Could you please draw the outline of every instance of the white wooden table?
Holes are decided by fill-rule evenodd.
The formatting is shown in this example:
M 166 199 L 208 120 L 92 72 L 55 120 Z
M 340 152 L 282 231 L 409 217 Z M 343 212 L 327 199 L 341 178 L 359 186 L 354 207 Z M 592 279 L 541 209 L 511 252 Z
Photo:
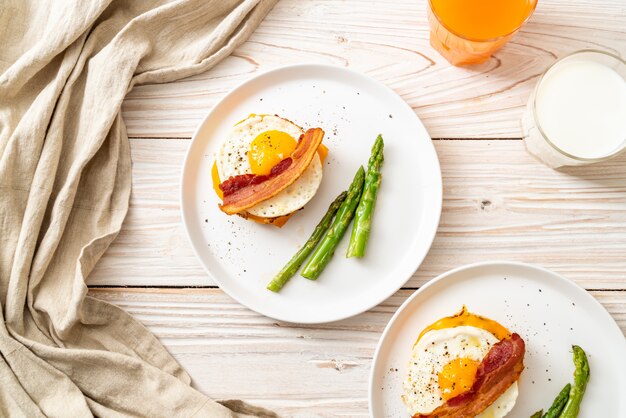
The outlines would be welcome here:
M 191 374 L 197 388 L 215 398 L 241 398 L 276 410 L 285 416 L 367 416 L 367 377 L 377 340 L 393 312 L 415 289 L 442 272 L 466 263 L 489 260 L 517 260 L 539 264 L 569 277 L 592 292 L 626 331 L 626 154 L 602 165 L 556 172 L 541 165 L 526 154 L 518 124 L 530 91 L 542 71 L 559 56 L 581 48 L 603 49 L 626 56 L 626 2 L 622 0 L 541 0 L 532 19 L 512 41 L 484 65 L 471 68 L 453 68 L 429 46 L 425 1 L 413 0 L 282 0 L 250 39 L 230 57 L 209 72 L 171 84 L 136 87 L 124 102 L 123 113 L 128 128 L 134 165 L 131 208 L 120 234 L 89 279 L 91 294 L 125 308 L 147 325 Z M 230 299 L 207 277 L 189 246 L 180 221 L 178 190 L 182 160 L 195 126 L 222 96 L 239 83 L 263 70 L 304 61 L 347 66 L 370 75 L 394 89 L 412 106 L 433 137 L 442 167 L 444 190 L 443 211 L 438 233 L 428 257 L 405 287 L 375 309 L 348 320 L 320 326 L 302 326 L 277 322 L 252 312 Z

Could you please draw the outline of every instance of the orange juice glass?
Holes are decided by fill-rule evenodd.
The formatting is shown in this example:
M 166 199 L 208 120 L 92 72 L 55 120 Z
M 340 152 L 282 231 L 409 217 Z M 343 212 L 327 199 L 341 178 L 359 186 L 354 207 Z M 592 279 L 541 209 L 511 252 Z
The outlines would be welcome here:
M 486 61 L 492 54 L 503 46 L 523 25 L 530 17 L 536 6 L 538 0 L 429 0 L 428 16 L 431 30 L 430 35 L 430 44 L 453 65 L 477 64 Z

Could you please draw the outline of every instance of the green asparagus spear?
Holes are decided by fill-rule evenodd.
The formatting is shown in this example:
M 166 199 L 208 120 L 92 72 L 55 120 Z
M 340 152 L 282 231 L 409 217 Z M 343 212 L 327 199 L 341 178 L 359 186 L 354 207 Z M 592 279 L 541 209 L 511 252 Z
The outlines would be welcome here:
M 552 405 L 542 417 L 543 418 L 558 418 L 565 406 L 569 398 L 570 391 L 571 387 L 571 383 L 567 383 L 554 400 Z
M 332 257 L 336 248 L 348 227 L 353 217 L 360 198 L 362 193 L 364 179 L 365 175 L 363 167 L 360 167 L 355 176 L 348 190 L 347 196 L 341 205 L 330 228 L 327 230 L 320 244 L 302 270 L 301 275 L 306 278 L 313 280 L 317 279 Z
M 324 216 L 318 224 L 310 237 L 301 249 L 296 253 L 266 287 L 273 292 L 279 292 L 284 285 L 297 271 L 309 255 L 315 248 L 330 225 L 338 209 L 347 196 L 347 192 L 344 191 L 332 202 Z
M 534 413 L 534 414 L 529 417 L 531 418 L 542 418 L 543 410 L 540 410 Z
M 575 367 L 574 376 L 574 383 L 571 388 L 569 394 L 569 398 L 559 418 L 574 418 L 578 416 L 579 411 L 582 400 L 590 374 L 589 364 L 585 353 L 581 347 L 574 345 L 573 347 L 573 359 Z
M 372 148 L 371 155 L 368 164 L 368 170 L 364 181 L 363 192 L 359 203 L 356 210 L 350 241 L 346 256 L 349 257 L 363 257 L 370 233 L 372 218 L 378 191 L 382 177 L 380 170 L 384 158 L 383 153 L 384 142 L 382 136 L 378 135 Z

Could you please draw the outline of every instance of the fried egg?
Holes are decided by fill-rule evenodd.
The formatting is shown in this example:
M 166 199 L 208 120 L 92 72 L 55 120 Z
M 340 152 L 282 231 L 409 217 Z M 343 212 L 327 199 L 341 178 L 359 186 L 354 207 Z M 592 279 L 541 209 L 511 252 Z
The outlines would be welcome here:
M 448 400 L 469 390 L 473 385 L 478 367 L 493 345 L 502 339 L 508 337 L 508 331 L 496 322 L 470 313 L 464 308 L 460 313 L 452 317 L 445 318 L 431 325 L 422 332 L 412 350 L 403 385 L 404 392 L 402 399 L 411 415 L 430 413 Z M 495 401 L 477 417 L 482 418 L 502 418 L 512 409 L 519 393 L 516 381 Z
M 219 179 L 225 180 L 232 176 L 246 174 L 267 175 L 274 166 L 292 153 L 296 146 L 299 138 L 304 132 L 303 128 L 286 119 L 273 115 L 253 115 L 240 122 L 233 127 L 222 144 L 216 157 L 216 167 Z M 318 152 L 305 172 L 294 183 L 275 196 L 249 208 L 247 212 L 258 217 L 273 218 L 290 214 L 302 208 L 313 198 L 319 187 L 323 176 L 321 159 Z

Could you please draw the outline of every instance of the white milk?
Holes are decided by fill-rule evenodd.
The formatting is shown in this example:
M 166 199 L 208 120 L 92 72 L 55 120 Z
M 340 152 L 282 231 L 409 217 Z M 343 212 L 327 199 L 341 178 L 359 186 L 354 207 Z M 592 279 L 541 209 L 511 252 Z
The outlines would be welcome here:
M 535 120 L 532 113 L 532 98 L 523 122 L 528 150 L 551 166 L 572 165 L 583 163 L 567 157 L 556 151 L 546 143 L 544 136 L 556 147 L 564 152 L 580 159 L 592 160 L 609 156 L 619 151 L 624 147 L 626 139 L 626 80 L 617 71 L 602 63 L 574 54 L 553 66 L 544 76 L 535 92 Z M 539 125 L 544 135 L 535 126 Z

